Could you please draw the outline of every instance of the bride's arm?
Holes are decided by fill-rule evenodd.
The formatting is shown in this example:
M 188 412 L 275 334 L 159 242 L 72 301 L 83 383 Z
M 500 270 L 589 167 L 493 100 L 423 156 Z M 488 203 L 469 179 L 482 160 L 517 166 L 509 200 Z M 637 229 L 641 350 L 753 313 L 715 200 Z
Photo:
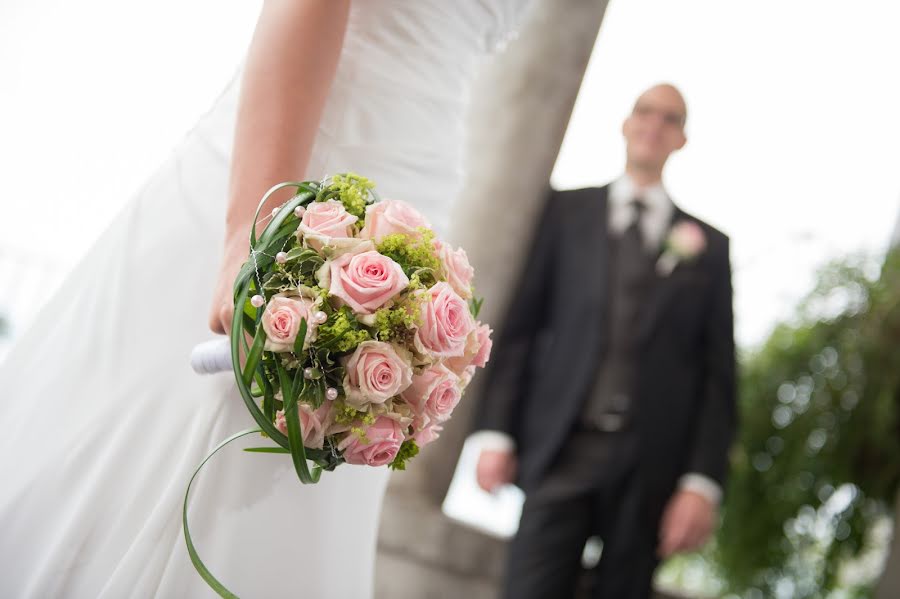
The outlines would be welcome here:
M 266 0 L 248 51 L 243 78 L 236 125 L 227 210 L 224 256 L 209 316 L 209 326 L 215 333 L 225 333 L 230 327 L 232 311 L 232 285 L 240 266 L 247 257 L 249 228 L 260 198 L 273 184 L 302 177 L 308 161 L 321 114 L 336 70 L 348 18 L 349 0 Z

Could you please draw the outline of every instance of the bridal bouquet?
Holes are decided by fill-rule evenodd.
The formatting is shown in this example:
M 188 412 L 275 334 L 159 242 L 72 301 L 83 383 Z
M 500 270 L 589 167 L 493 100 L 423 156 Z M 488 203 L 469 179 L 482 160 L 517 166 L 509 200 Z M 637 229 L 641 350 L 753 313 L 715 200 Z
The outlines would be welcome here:
M 346 173 L 321 182 L 283 183 L 272 188 L 261 201 L 254 222 L 270 195 L 285 187 L 297 189 L 295 197 L 276 209 L 258 238 L 254 227 L 250 232 L 250 253 L 234 284 L 235 311 L 231 331 L 231 358 L 240 394 L 259 427 L 230 436 L 206 458 L 237 437 L 260 432 L 275 444 L 247 451 L 290 454 L 300 481 L 315 484 L 323 472 L 345 463 L 402 469 L 421 447 L 436 439 L 478 367 L 484 367 L 491 350 L 490 328 L 476 320 L 481 302 L 473 298 L 473 271 L 464 252 L 439 240 L 424 217 L 410 205 L 398 200 L 379 200 L 369 179 Z M 187 530 L 187 494 L 183 519 L 189 552 L 200 574 L 218 591 L 227 593 L 199 561 Z
M 481 302 L 473 300 L 472 281 L 474 272 L 463 249 L 454 249 L 438 239 L 428 223 L 411 205 L 395 200 L 377 201 L 371 182 L 354 174 L 337 175 L 323 183 L 289 183 L 274 187 L 260 205 L 278 188 L 294 186 L 299 194 L 272 212 L 272 218 L 258 239 L 251 230 L 249 259 L 235 281 L 235 314 L 231 334 L 233 363 L 237 365 L 242 343 L 247 356 L 243 369 L 235 369 L 238 387 L 261 430 L 292 456 L 301 481 L 313 483 L 321 472 L 345 463 L 402 469 L 421 447 L 436 439 L 478 367 L 485 366 L 491 348 L 490 329 L 476 320 Z M 316 464 L 310 472 L 307 459 Z

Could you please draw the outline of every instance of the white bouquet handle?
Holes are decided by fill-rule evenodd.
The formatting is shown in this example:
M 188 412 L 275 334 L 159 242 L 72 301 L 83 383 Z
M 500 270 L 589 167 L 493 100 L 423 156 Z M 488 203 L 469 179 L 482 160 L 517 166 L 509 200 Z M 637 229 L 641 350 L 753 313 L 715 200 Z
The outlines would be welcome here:
M 231 372 L 233 369 L 231 353 L 231 344 L 229 338 L 226 336 L 201 343 L 195 346 L 192 351 L 190 360 L 192 369 L 198 374 L 204 375 L 225 372 Z

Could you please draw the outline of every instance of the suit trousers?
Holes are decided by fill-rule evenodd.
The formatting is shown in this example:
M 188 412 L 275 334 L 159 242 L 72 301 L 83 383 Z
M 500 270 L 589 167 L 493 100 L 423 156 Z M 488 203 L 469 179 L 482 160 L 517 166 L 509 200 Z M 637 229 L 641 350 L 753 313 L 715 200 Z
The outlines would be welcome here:
M 518 531 L 509 548 L 504 595 L 505 599 L 564 599 L 578 597 L 597 599 L 644 599 L 650 596 L 653 573 L 658 564 L 656 525 L 642 520 L 640 481 L 635 471 L 637 440 L 628 430 L 614 433 L 594 432 L 574 432 L 549 471 L 537 486 L 527 492 Z M 586 541 L 590 536 L 599 536 L 603 543 L 600 560 L 595 567 L 583 572 L 581 559 Z

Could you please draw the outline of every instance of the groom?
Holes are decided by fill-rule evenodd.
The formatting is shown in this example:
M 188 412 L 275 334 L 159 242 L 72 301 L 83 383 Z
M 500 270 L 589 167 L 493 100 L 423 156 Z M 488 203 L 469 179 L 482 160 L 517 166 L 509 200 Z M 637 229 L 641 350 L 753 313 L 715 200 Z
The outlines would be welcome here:
M 641 94 L 622 128 L 628 151 L 625 175 L 607 186 L 553 193 L 546 205 L 488 372 L 477 424 L 484 446 L 477 468 L 478 483 L 488 491 L 514 481 L 527 493 L 519 529 L 510 549 L 505 596 L 510 599 L 573 597 L 586 538 L 597 535 L 603 542 L 601 559 L 585 578 L 589 597 L 616 599 L 649 597 L 653 572 L 661 558 L 700 547 L 713 531 L 728 464 L 727 455 L 735 430 L 735 370 L 729 242 L 727 236 L 675 207 L 661 183 L 666 159 L 685 144 L 686 105 L 679 91 L 670 85 L 658 85 Z

